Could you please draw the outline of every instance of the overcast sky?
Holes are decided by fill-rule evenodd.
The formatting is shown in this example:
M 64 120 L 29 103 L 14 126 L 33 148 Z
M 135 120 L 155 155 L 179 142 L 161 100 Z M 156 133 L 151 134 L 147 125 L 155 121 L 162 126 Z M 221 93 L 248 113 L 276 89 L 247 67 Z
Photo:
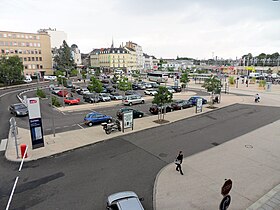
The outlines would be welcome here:
M 51 27 L 66 32 L 68 37 L 67 44 L 77 44 L 82 53 L 88 53 L 94 48 L 111 47 L 112 37 L 116 48 L 123 42 L 132 41 L 143 47 L 144 53 L 164 58 L 189 57 L 202 59 L 217 56 L 223 59 L 240 57 L 245 54 L 251 53 L 255 56 L 261 53 L 271 54 L 280 51 L 280 1 L 264 0 L 192 0 L 73 0 L 1 0 L 0 13 L 0 31 L 14 31 L 35 33 L 39 29 Z

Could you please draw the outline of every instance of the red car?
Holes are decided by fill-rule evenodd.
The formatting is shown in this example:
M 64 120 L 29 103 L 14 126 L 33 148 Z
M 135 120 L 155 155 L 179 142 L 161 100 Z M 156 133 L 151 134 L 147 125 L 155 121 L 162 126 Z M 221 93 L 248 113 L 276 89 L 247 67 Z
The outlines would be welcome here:
M 68 93 L 69 92 L 65 90 L 62 90 L 58 91 L 57 95 L 62 97 L 66 97 Z
M 80 100 L 81 99 L 77 98 L 76 99 L 72 97 L 68 97 L 64 99 L 65 104 L 73 105 L 74 104 L 79 104 Z

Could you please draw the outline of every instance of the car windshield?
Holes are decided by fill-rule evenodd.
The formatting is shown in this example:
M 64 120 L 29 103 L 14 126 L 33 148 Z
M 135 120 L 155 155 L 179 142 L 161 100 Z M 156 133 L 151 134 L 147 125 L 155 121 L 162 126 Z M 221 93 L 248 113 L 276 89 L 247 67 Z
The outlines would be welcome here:
M 28 108 L 23 104 L 18 104 L 14 105 L 15 107 L 15 109 L 19 109 Z
M 69 100 L 75 100 L 75 98 L 71 97 L 66 98 Z

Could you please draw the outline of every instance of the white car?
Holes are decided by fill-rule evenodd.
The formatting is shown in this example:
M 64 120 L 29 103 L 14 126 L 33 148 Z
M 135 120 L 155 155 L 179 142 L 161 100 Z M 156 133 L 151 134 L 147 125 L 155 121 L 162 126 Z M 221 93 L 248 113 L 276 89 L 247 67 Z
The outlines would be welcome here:
M 110 210 L 144 210 L 144 209 L 140 201 L 144 200 L 142 199 L 144 198 L 138 198 L 137 194 L 131 191 L 124 191 L 126 192 L 121 192 L 110 195 L 107 200 L 107 209 Z
M 105 93 L 100 93 L 99 96 L 100 96 L 100 100 L 104 102 L 109 101 L 111 101 L 111 99 L 109 95 Z
M 176 91 L 171 87 L 167 87 L 168 91 L 171 93 L 175 93 Z
M 27 83 L 28 83 L 32 82 L 32 78 L 30 77 L 26 77 L 23 81 Z
M 158 93 L 157 90 L 151 89 L 146 89 L 144 92 L 144 94 L 148 95 L 152 95 L 153 96 L 157 94 Z
M 44 80 L 56 80 L 58 78 L 55 76 L 44 76 Z

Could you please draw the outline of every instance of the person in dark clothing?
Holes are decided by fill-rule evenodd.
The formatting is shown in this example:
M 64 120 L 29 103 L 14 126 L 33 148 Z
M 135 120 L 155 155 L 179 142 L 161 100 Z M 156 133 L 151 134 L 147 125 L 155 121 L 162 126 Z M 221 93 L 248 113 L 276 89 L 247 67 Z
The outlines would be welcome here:
M 176 171 L 179 171 L 182 176 L 183 174 L 181 166 L 183 159 L 183 155 L 182 151 L 179 151 L 179 153 L 175 161 L 176 167 Z

